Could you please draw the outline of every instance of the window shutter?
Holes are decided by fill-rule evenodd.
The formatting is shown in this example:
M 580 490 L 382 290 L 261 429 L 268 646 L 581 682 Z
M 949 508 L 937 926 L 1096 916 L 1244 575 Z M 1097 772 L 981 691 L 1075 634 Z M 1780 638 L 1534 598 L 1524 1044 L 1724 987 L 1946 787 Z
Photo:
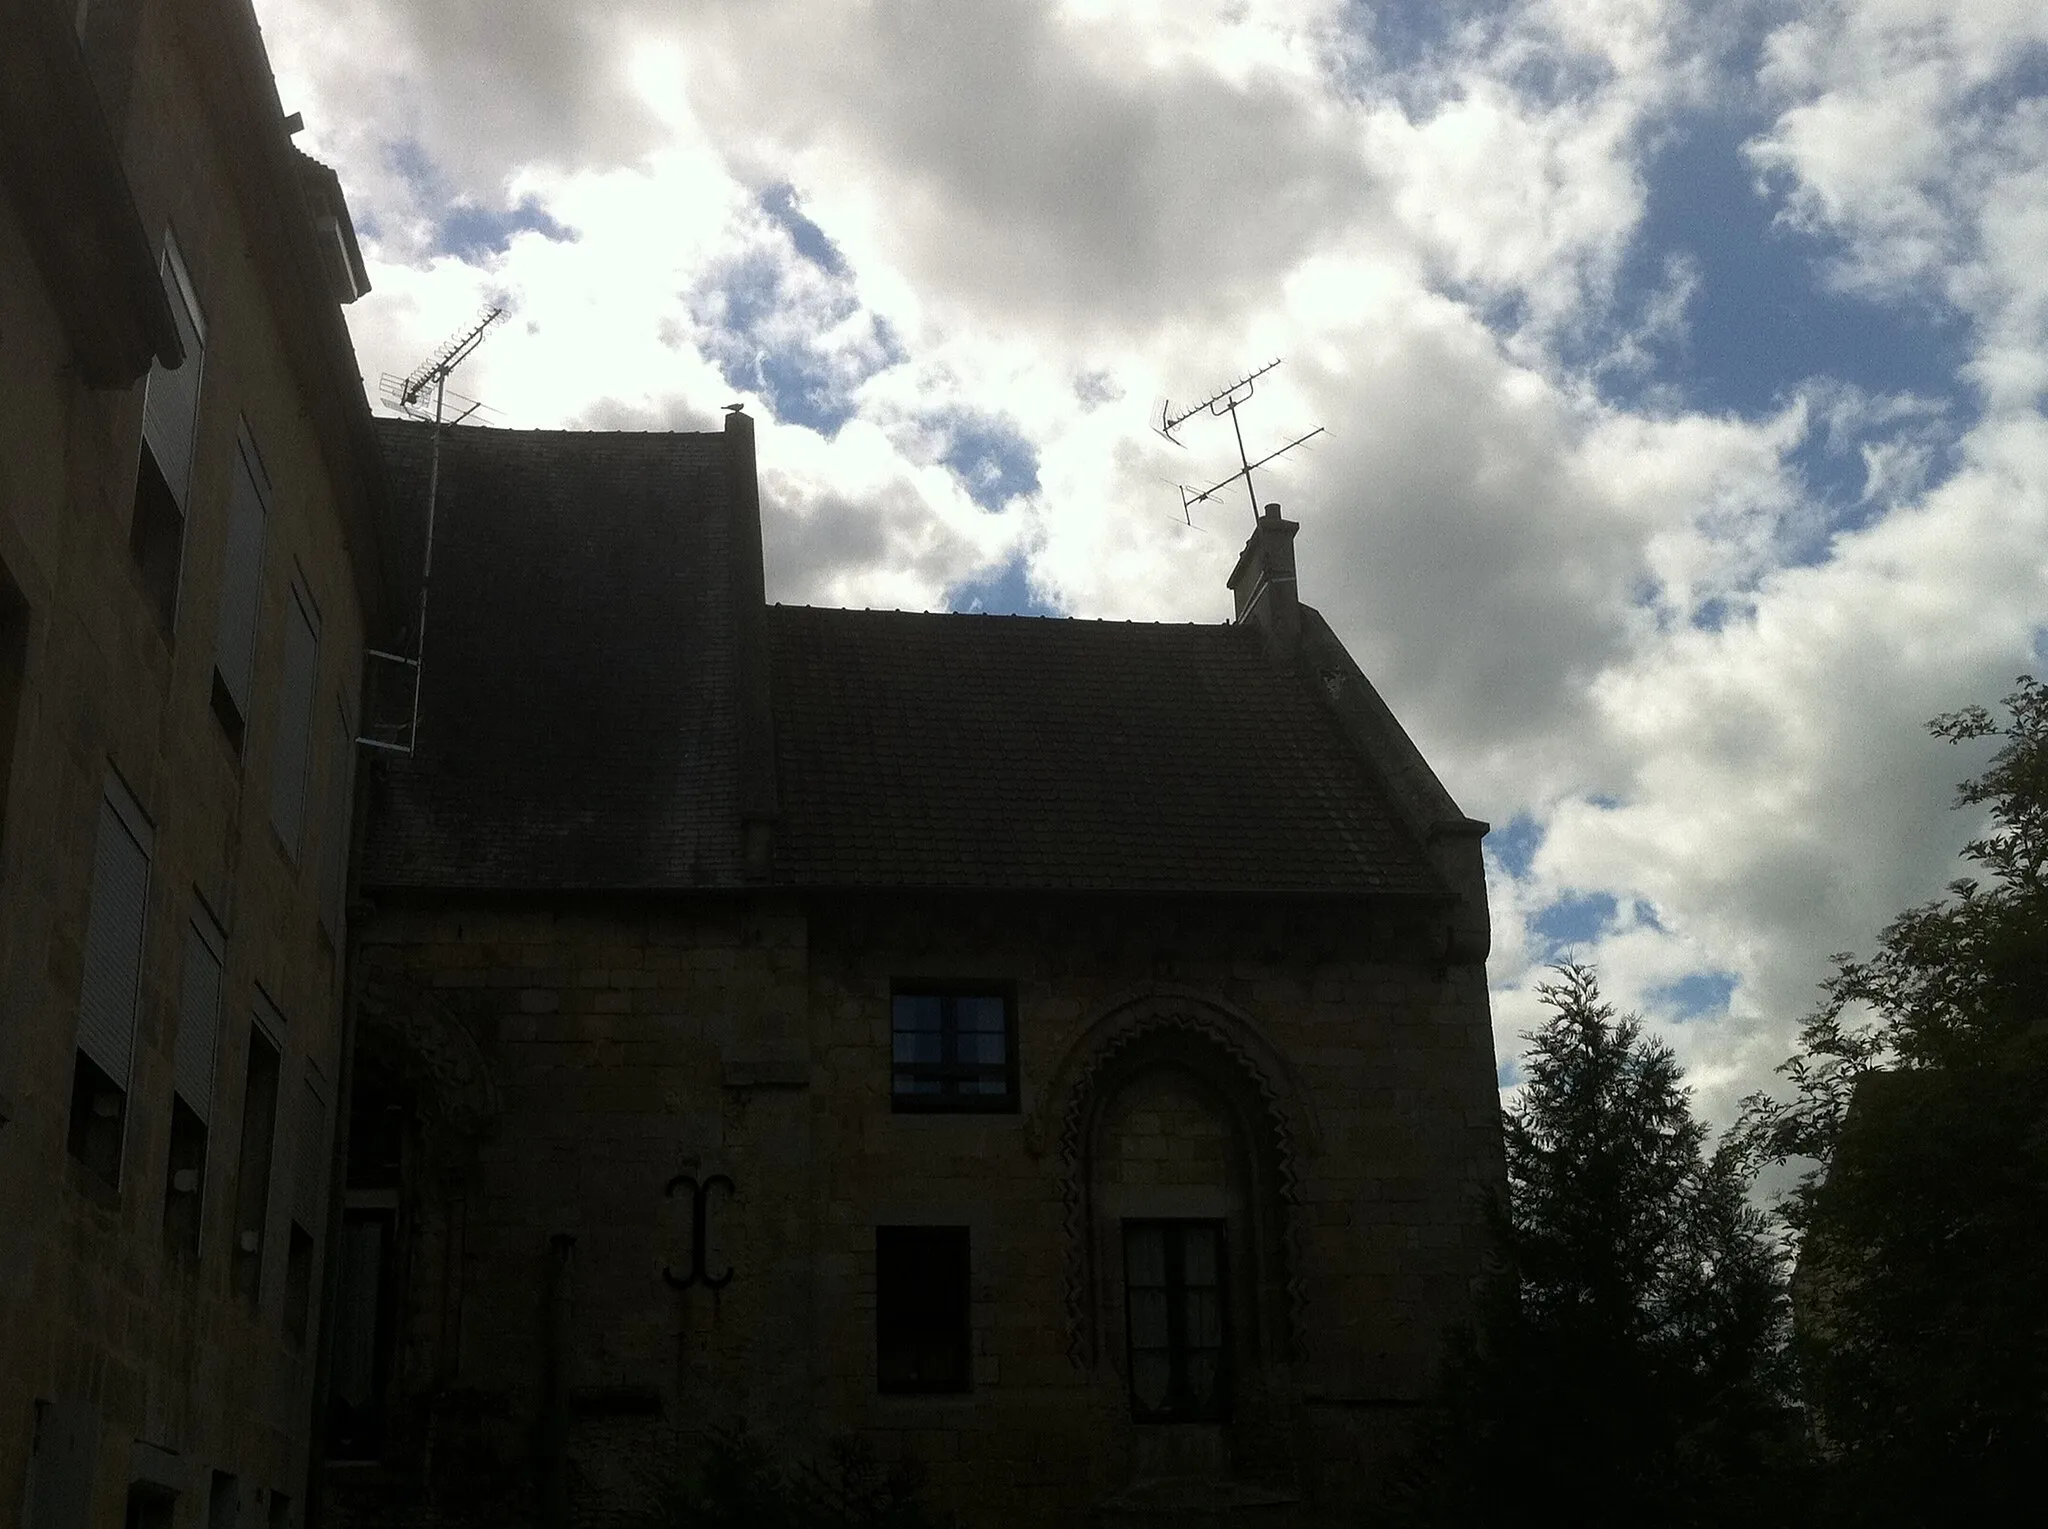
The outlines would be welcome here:
M 323 923 L 337 946 L 343 941 L 352 824 L 355 735 L 345 711 L 337 711 L 337 753 L 333 768 L 328 827 L 326 837 L 322 913 Z
M 231 503 L 222 590 L 216 666 L 231 699 L 243 715 L 247 715 L 261 588 L 262 561 L 269 488 L 259 459 L 245 433 L 242 440 Z
M 272 812 L 274 825 L 291 858 L 298 859 L 302 833 L 318 660 L 318 640 L 314 621 L 302 591 L 294 583 L 288 608 L 285 641 L 285 670 L 272 782 Z
M 281 1056 L 286 1048 L 286 1023 L 281 1013 L 259 988 L 256 993 L 253 1008 L 253 1017 L 257 1027 Z
M 201 913 L 188 927 L 182 1004 L 175 1058 L 175 1088 L 202 1123 L 209 1125 L 223 978 L 223 941 L 211 920 Z
M 144 437 L 181 510 L 186 506 L 204 356 L 204 338 L 198 306 L 174 244 L 167 241 L 161 267 L 162 284 L 186 358 L 177 369 L 166 369 L 160 361 L 153 364 L 145 392 Z
M 321 1212 L 321 1198 L 327 1164 L 326 1107 L 317 1072 L 309 1066 L 297 1141 L 296 1190 L 295 1220 L 309 1232 L 318 1230 L 325 1222 Z
M 118 781 L 108 780 L 99 821 L 79 1015 L 78 1046 L 123 1090 L 129 1080 L 145 924 L 150 835 L 146 820 Z

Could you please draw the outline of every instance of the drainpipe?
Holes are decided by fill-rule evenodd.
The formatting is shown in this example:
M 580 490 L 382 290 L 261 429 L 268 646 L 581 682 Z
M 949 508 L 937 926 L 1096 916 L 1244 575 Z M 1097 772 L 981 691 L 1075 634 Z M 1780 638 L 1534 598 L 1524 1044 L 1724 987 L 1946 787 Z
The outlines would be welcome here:
M 336 1124 L 328 1173 L 325 1243 L 320 1290 L 304 1501 L 303 1529 L 321 1529 L 325 1504 L 326 1428 L 332 1377 L 335 1299 L 340 1279 L 356 1041 L 360 1003 L 363 951 L 359 931 L 370 915 L 370 906 L 357 900 L 361 848 L 367 825 L 368 771 L 359 767 L 352 771 L 349 865 L 342 897 L 343 980 L 340 1051 L 334 1095 Z M 357 700 L 359 717 L 364 691 L 359 680 Z
M 536 1424 L 535 1464 L 542 1529 L 570 1529 L 566 1454 L 569 1424 L 568 1382 L 571 1305 L 570 1275 L 576 1238 L 571 1234 L 559 1233 L 550 1236 L 543 1313 L 544 1355 L 540 1412 Z

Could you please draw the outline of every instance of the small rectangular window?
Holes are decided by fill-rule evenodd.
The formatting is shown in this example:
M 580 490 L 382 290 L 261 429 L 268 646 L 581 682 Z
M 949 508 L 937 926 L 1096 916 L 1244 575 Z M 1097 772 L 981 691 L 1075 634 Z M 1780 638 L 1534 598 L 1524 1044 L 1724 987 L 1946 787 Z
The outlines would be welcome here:
M 277 1119 L 281 1050 L 281 1021 L 266 1022 L 264 1012 L 269 1006 L 259 997 L 259 1009 L 250 1031 L 238 1159 L 232 1274 L 234 1290 L 254 1309 L 260 1302 Z
M 166 1176 L 164 1227 L 166 1249 L 195 1257 L 201 1248 L 201 1220 L 223 979 L 224 937 L 208 913 L 198 908 L 187 928 L 185 962 L 175 1050 L 171 1145 Z
M 1125 1304 L 1130 1390 L 1134 1420 L 1142 1422 L 1216 1421 L 1228 1415 L 1228 1357 L 1222 1222 L 1209 1221 L 1132 1220 L 1124 1222 Z
M 898 984 L 892 998 L 892 1105 L 898 1111 L 1005 1111 L 1017 1108 L 1014 1004 L 1008 987 Z
M 124 1529 L 174 1529 L 176 1514 L 176 1493 L 154 1482 L 136 1481 L 129 1486 L 124 1517 Z
M 294 582 L 287 605 L 283 683 L 278 703 L 278 729 L 273 760 L 271 806 L 273 825 L 290 859 L 297 861 L 301 845 L 318 667 L 318 624 L 308 595 Z
M 205 1529 L 239 1529 L 241 1502 L 240 1480 L 237 1475 L 217 1470 L 211 1473 L 208 1512 Z
M 241 748 L 248 717 L 262 585 L 262 568 L 270 492 L 269 480 L 245 422 L 240 438 L 230 505 L 216 647 L 213 699 L 215 712 L 237 751 Z
M 110 776 L 103 795 L 96 840 L 80 1000 L 69 1145 L 71 1150 L 111 1184 L 118 1184 L 144 943 L 152 835 L 149 823 L 121 783 Z
M 969 1390 L 971 1377 L 970 1270 L 968 1228 L 957 1226 L 877 1227 L 876 1242 L 877 1375 L 879 1391 L 896 1394 L 960 1393 Z

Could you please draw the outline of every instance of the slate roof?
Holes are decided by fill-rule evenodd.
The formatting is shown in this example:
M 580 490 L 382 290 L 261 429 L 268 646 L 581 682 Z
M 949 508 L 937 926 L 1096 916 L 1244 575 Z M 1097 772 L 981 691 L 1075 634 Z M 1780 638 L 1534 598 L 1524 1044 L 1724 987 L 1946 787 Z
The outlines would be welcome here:
M 1253 628 L 772 607 L 768 612 L 781 815 L 775 834 L 776 880 L 801 887 L 1047 888 L 1196 892 L 1442 893 L 1444 888 L 1373 776 L 1299 677 L 1277 666 Z
M 733 595 L 728 572 L 732 518 L 725 440 L 721 433 L 523 432 L 454 426 L 444 436 L 418 750 L 412 758 L 385 758 L 373 804 L 363 874 L 365 885 L 476 888 L 721 886 L 739 882 Z M 410 539 L 405 566 L 418 567 L 418 521 L 425 498 L 429 426 L 379 419 L 378 437 Z
M 746 886 L 741 816 L 750 799 L 741 761 L 768 756 L 742 738 L 745 643 L 762 641 L 772 726 L 776 803 L 768 880 L 785 888 L 1445 895 L 1446 890 L 1371 767 L 1298 672 L 1276 664 L 1254 628 L 768 607 L 742 585 L 753 509 L 725 434 L 522 432 L 456 427 L 445 435 L 418 753 L 380 757 L 365 848 L 365 886 L 461 889 L 716 889 Z M 379 437 L 415 567 L 429 430 L 412 422 L 378 421 Z

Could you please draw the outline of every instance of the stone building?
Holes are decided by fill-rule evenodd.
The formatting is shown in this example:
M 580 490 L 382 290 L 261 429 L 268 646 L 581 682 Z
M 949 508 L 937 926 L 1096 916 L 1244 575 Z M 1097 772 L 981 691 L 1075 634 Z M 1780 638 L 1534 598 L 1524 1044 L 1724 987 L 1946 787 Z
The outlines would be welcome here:
M 293 147 L 247 0 L 0 0 L 0 1522 L 33 1527 L 295 1524 L 301 1519 L 341 1059 L 343 903 L 362 648 L 388 605 L 377 547 L 384 482 L 340 306 L 366 286 L 338 185 Z
M 1502 1177 L 1484 966 L 1488 937 L 1477 823 L 1460 812 L 1319 614 L 1296 598 L 1293 524 L 1268 509 L 1232 574 L 1233 621 L 1173 626 L 766 606 L 751 421 L 735 411 L 719 433 L 446 432 L 418 753 L 378 769 L 362 866 L 361 997 L 327 1430 L 329 1503 L 340 1523 L 609 1522 L 647 1500 L 694 1435 L 742 1430 L 798 1457 L 850 1435 L 923 1463 L 932 1499 L 971 1525 L 1324 1520 L 1358 1503 L 1423 1395 L 1481 1258 L 1480 1193 Z M 380 421 L 397 507 L 421 500 L 430 443 L 425 426 Z

